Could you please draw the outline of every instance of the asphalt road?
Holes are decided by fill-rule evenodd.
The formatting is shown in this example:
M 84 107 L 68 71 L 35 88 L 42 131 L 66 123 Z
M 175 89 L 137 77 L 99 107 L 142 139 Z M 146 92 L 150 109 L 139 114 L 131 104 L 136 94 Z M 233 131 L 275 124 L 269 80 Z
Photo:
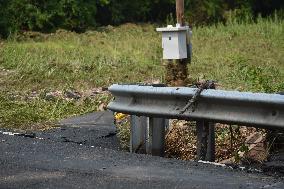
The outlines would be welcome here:
M 144 188 L 220 188 L 224 189 L 233 188 L 284 188 L 284 178 L 276 178 L 260 173 L 245 171 L 201 163 L 182 161 L 144 155 L 126 153 L 118 150 L 119 147 L 116 138 L 114 125 L 110 121 L 111 114 L 107 113 L 91 114 L 80 118 L 62 121 L 62 127 L 51 131 L 23 136 L 0 132 L 0 189 L 43 189 L 101 188 Z

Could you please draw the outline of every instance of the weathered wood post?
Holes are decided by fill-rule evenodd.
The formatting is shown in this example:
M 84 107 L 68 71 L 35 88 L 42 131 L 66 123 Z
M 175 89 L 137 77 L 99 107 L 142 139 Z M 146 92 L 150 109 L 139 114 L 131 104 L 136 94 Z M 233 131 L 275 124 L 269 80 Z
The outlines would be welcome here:
M 166 63 L 166 81 L 168 85 L 173 86 L 186 86 L 184 85 L 188 84 L 188 74 L 187 59 L 179 59 L 177 60 L 167 60 Z M 184 0 L 176 0 L 176 11 L 177 23 L 181 26 L 185 26 L 184 7 Z
M 176 9 L 177 23 L 178 23 L 182 26 L 186 25 L 185 24 L 184 15 L 184 0 L 176 0 Z

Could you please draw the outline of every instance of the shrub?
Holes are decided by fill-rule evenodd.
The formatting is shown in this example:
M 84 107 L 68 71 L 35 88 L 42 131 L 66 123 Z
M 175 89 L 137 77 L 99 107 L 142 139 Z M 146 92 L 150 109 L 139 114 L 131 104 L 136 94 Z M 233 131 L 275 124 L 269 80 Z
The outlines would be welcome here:
M 0 15 L 0 27 L 1 25 L 0 33 L 2 36 L 6 36 L 10 33 L 29 30 L 45 32 L 50 32 L 60 28 L 76 31 L 82 31 L 91 26 L 95 26 L 96 4 L 93 0 L 58 0 L 60 1 L 52 0 L 10 0 L 8 4 L 5 0 L 0 0 L 0 7 L 1 10 Z
M 0 37 L 6 37 L 11 33 L 24 30 L 31 30 L 45 32 L 51 32 L 59 28 L 67 29 L 78 32 L 83 32 L 88 28 L 98 25 L 119 24 L 127 22 L 165 22 L 170 15 L 175 15 L 175 0 L 95 0 L 8 0 L 0 0 Z M 211 24 L 221 21 L 226 21 L 233 16 L 233 19 L 239 22 L 248 19 L 253 20 L 260 12 L 262 16 L 269 16 L 276 10 L 283 14 L 284 1 L 274 0 L 189 0 L 185 0 L 186 19 L 188 23 L 195 25 Z M 231 17 L 227 18 L 229 12 Z M 176 19 L 172 17 L 174 21 Z

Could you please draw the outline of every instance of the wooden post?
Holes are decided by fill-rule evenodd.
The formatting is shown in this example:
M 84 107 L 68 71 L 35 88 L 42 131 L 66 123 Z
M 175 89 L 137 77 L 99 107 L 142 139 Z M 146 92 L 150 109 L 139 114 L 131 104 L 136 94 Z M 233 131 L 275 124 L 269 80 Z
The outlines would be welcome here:
M 185 24 L 184 17 L 184 0 L 176 0 L 176 11 L 177 23 L 178 23 L 182 26 L 186 25 Z
M 168 85 L 173 86 L 184 86 L 189 83 L 188 82 L 187 79 L 188 79 L 188 75 L 187 60 L 185 59 L 181 60 L 175 60 L 177 61 L 168 60 L 166 66 L 166 81 Z M 185 25 L 184 12 L 184 0 L 176 0 L 176 11 L 177 23 L 181 25 L 179 26 L 183 26 Z

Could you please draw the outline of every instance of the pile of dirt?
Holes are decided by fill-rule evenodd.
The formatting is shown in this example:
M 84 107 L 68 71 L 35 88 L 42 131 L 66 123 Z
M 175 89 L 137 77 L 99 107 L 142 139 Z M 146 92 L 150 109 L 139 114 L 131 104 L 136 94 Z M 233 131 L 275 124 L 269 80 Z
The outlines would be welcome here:
M 166 83 L 170 86 L 187 86 L 187 85 L 192 83 L 188 77 L 188 73 L 187 64 L 186 62 L 170 61 L 168 61 L 165 63 L 166 71 Z
M 193 123 L 184 121 L 173 120 L 171 124 L 170 129 L 167 134 L 166 137 L 166 147 L 165 145 L 166 151 L 166 157 L 173 158 L 175 158 L 185 160 L 192 160 L 196 159 L 196 151 L 197 147 L 196 142 L 197 144 L 196 134 L 196 130 Z

